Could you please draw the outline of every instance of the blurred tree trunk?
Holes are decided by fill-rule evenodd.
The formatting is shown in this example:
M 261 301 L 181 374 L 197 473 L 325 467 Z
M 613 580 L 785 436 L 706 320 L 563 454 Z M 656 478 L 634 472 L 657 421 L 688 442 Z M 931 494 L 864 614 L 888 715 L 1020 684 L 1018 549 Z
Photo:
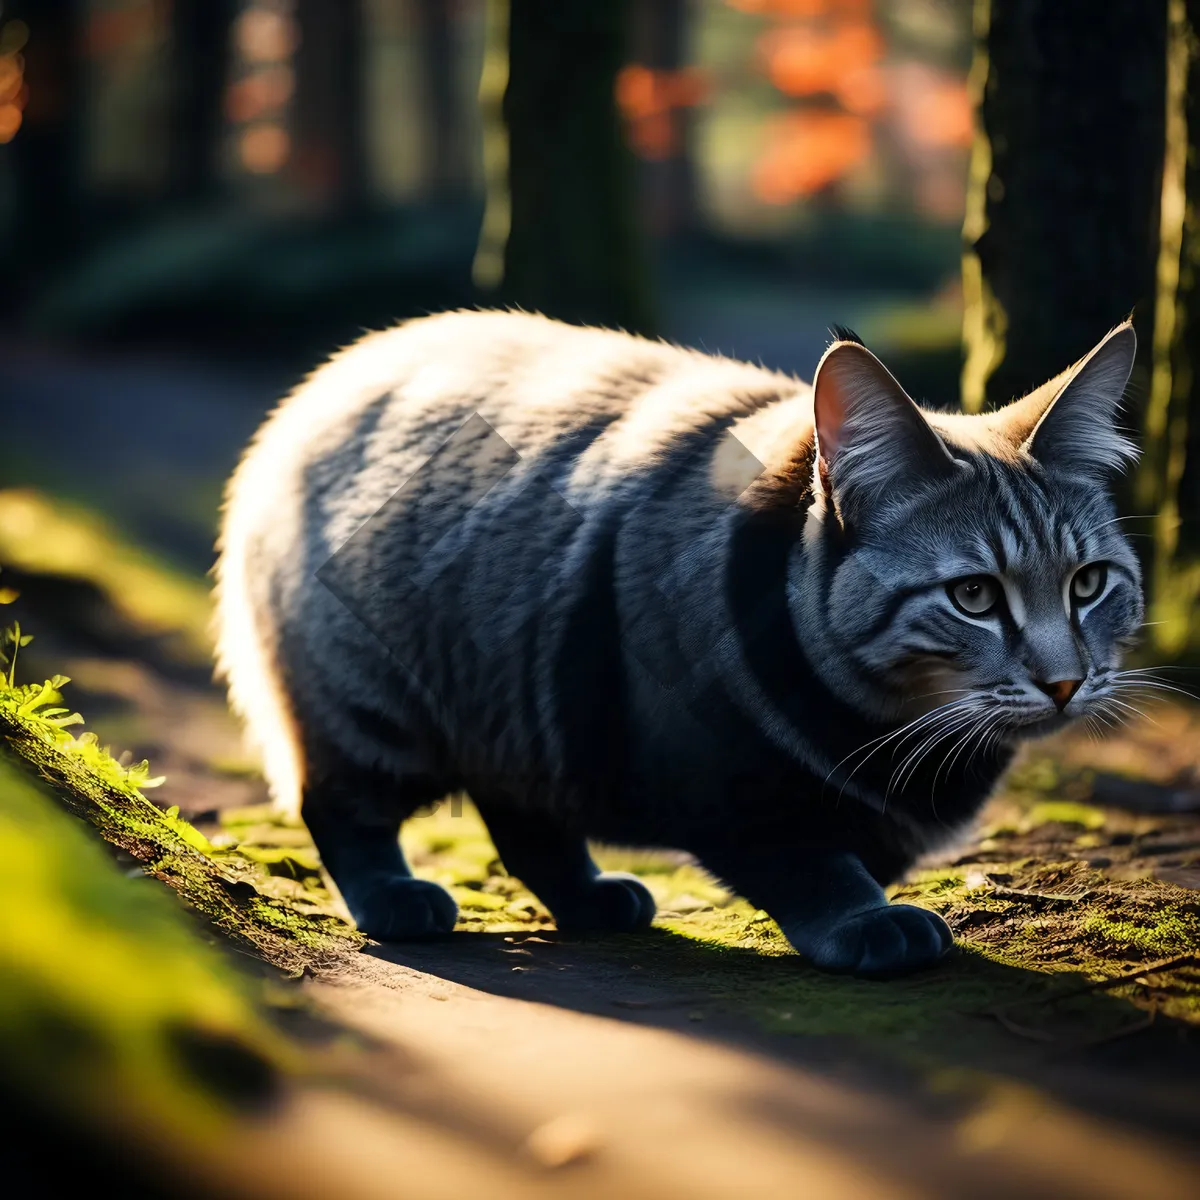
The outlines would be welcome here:
M 466 186 L 470 171 L 466 160 L 464 130 L 456 74 L 454 16 L 457 6 L 449 0 L 415 0 L 414 6 L 417 25 L 421 80 L 424 102 L 424 122 L 423 173 L 427 189 L 436 199 L 452 195 Z
M 650 222 L 656 234 L 666 237 L 676 237 L 693 231 L 696 224 L 696 176 L 693 149 L 693 104 L 680 102 L 672 104 L 665 118 L 669 123 L 669 135 L 665 153 L 643 165 Z M 687 46 L 690 0 L 644 0 L 634 10 L 636 60 L 678 82 L 688 65 Z
M 1138 512 L 1154 513 L 1154 559 L 1151 580 L 1151 638 L 1162 657 L 1173 658 L 1200 651 L 1200 416 L 1200 0 L 1169 0 L 1169 48 L 1167 62 L 1166 150 L 1161 206 L 1162 224 L 1151 383 L 1144 430 L 1144 454 L 1135 483 Z
M 295 13 L 301 40 L 295 56 L 296 88 L 293 128 L 295 142 L 294 167 L 302 186 L 339 211 L 355 211 L 365 206 L 369 197 L 370 172 L 366 138 L 366 104 L 363 67 L 364 23 L 364 0 L 297 0 Z
M 964 235 L 965 351 L 962 399 L 969 410 L 1003 402 L 1045 381 L 1083 354 L 1133 308 L 1144 348 L 1150 345 L 1161 188 L 1166 60 L 1166 4 L 1132 0 L 975 0 L 976 58 L 971 75 L 981 124 L 973 152 Z
M 224 126 L 224 101 L 229 72 L 232 24 L 239 8 L 238 0 L 172 0 L 170 28 L 173 96 L 171 108 L 168 193 L 174 201 L 189 202 L 209 200 L 218 190 L 221 137 Z
M 651 324 L 636 215 L 633 161 L 625 140 L 614 96 L 616 74 L 624 62 L 629 9 L 627 0 L 599 4 L 584 0 L 562 0 L 552 5 L 536 0 L 493 0 L 489 13 L 495 39 L 507 28 L 507 71 L 501 111 L 506 138 L 499 148 L 494 129 L 485 146 L 490 192 L 475 277 L 484 284 L 503 238 L 501 300 L 565 320 L 649 332 Z M 480 89 L 485 103 L 505 78 L 493 44 Z
M 26 0 L 22 3 L 4 5 L 3 18 L 25 20 L 29 37 L 22 51 L 27 98 L 21 124 L 10 144 L 0 150 L 11 158 L 15 183 L 15 211 L 13 217 L 12 278 L 43 281 L 71 256 L 85 237 L 83 193 L 84 181 L 84 51 L 88 5 L 82 0 Z M 5 287 L 5 303 L 23 303 L 27 297 Z

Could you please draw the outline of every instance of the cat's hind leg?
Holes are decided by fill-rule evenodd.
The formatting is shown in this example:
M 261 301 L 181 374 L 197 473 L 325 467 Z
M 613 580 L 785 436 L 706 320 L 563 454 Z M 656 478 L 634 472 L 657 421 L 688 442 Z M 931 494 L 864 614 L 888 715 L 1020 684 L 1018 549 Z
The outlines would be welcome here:
M 584 934 L 630 932 L 647 928 L 655 916 L 655 901 L 646 886 L 632 874 L 601 871 L 591 858 L 585 837 L 548 816 L 517 810 L 475 798 L 506 871 L 523 881 L 549 908 L 561 932 Z
M 309 767 L 309 778 L 304 786 L 301 812 L 325 867 L 342 896 L 360 931 L 380 941 L 405 941 L 447 934 L 453 929 L 457 915 L 457 904 L 446 890 L 435 883 L 413 877 L 398 840 L 400 822 L 418 808 L 441 797 L 445 790 L 427 776 L 403 779 L 350 762 L 343 757 L 323 752 Z

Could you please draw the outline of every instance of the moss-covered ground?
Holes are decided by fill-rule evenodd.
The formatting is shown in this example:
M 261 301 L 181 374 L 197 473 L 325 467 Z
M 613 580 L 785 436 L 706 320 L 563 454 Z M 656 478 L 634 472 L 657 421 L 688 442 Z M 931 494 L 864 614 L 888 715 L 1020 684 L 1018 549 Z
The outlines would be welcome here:
M 634 967 L 667 994 L 695 996 L 706 1016 L 744 1014 L 774 1033 L 841 1035 L 943 1060 L 956 1042 L 976 1060 L 1015 1038 L 1067 1050 L 1142 1032 L 1153 1022 L 1200 1025 L 1200 899 L 1194 891 L 1150 878 L 1120 878 L 1088 864 L 1105 845 L 1109 814 L 1090 806 L 1024 798 L 1013 792 L 994 805 L 992 827 L 964 853 L 920 869 L 894 891 L 895 898 L 939 911 L 956 930 L 959 948 L 945 965 L 916 977 L 884 984 L 832 977 L 809 969 L 795 957 L 770 917 L 724 890 L 698 867 L 675 857 L 597 848 L 603 866 L 638 872 L 660 905 L 655 932 L 587 952 L 622 972 Z M 402 839 L 416 871 L 449 887 L 460 906 L 459 932 L 498 935 L 541 952 L 554 927 L 547 910 L 515 879 L 505 875 L 478 816 L 467 802 L 455 799 L 408 823 Z M 223 813 L 223 831 L 214 840 L 238 846 L 242 854 L 322 895 L 317 860 L 301 825 L 278 822 L 268 808 Z M 1111 836 L 1129 846 L 1117 817 Z

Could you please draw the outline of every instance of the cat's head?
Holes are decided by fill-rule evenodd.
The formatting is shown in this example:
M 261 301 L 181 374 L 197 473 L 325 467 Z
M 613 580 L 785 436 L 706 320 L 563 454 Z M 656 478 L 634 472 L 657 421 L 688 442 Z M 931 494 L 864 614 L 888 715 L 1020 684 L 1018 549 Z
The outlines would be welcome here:
M 1122 712 L 1120 658 L 1141 625 L 1143 609 L 1139 565 L 1116 517 L 1109 489 L 1111 475 L 1135 454 L 1115 423 L 1137 346 L 1132 326 L 1128 322 L 1113 330 L 1087 357 L 1030 395 L 992 413 L 972 416 L 923 412 L 874 355 L 855 340 L 838 340 L 824 353 L 814 383 L 816 438 L 814 498 L 805 541 L 826 547 L 821 673 L 857 705 L 880 716 L 920 717 L 929 732 L 1008 739 L 1047 733 L 1076 716 L 1113 717 Z

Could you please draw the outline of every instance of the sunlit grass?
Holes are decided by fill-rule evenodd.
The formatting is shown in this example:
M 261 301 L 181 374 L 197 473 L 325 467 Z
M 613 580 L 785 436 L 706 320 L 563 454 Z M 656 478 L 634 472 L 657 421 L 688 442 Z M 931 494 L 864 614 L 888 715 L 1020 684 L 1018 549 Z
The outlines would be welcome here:
M 0 708 L 10 719 L 51 748 L 78 761 L 99 779 L 134 796 L 139 796 L 142 790 L 160 785 L 164 778 L 152 776 L 147 760 L 129 765 L 113 756 L 109 748 L 101 746 L 96 735 L 90 732 L 70 733 L 70 729 L 84 724 L 82 716 L 61 705 L 63 687 L 70 682 L 68 676 L 56 675 L 39 683 L 21 684 L 15 681 L 19 651 L 32 640 L 31 635 L 23 634 L 19 624 L 15 624 L 0 635 Z
M 232 1042 L 250 1057 L 271 1041 L 245 989 L 224 958 L 204 944 L 163 891 L 124 876 L 76 822 L 57 810 L 24 773 L 0 758 L 0 847 L 6 915 L 0 926 L 0 1041 L 7 1070 L 15 1071 L 42 1095 L 84 1110 L 117 1104 L 123 1118 L 179 1133 L 212 1128 L 223 1112 L 222 1098 L 186 1069 L 180 1049 L 184 1042 Z

